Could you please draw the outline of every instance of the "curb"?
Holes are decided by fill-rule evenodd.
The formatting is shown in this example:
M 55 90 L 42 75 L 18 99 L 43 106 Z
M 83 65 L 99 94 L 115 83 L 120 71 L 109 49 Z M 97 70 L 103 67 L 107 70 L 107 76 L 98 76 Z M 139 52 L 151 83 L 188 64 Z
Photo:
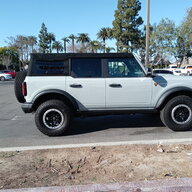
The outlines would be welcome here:
M 73 144 L 55 145 L 35 146 L 14 147 L 2 148 L 0 148 L 0 152 L 4 152 L 19 151 L 35 150 L 50 149 L 72 148 L 89 147 L 106 146 L 111 146 L 126 145 L 141 144 L 145 145 L 162 144 L 192 144 L 192 140 L 191 138 L 187 138 L 185 139 L 175 139 L 157 140 L 149 140 L 131 141 L 113 142 L 107 142 L 93 143 L 77 144 Z
M 191 192 L 192 190 L 192 178 L 176 178 L 178 179 L 160 180 L 148 181 L 132 182 L 122 183 L 104 184 L 100 184 L 80 185 L 71 186 L 55 187 L 50 187 L 32 188 L 14 189 L 0 190 L 0 192 Z

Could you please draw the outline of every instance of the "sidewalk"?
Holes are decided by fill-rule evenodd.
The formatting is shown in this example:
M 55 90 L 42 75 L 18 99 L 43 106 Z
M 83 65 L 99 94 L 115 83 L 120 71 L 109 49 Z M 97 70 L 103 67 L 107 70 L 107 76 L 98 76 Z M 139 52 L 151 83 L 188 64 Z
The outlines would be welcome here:
M 104 184 L 82 185 L 70 186 L 58 187 L 50 187 L 42 188 L 16 189 L 0 190 L 0 192 L 192 192 L 192 178 L 183 178 L 179 179 L 160 180 L 150 181 L 133 182 L 123 183 Z

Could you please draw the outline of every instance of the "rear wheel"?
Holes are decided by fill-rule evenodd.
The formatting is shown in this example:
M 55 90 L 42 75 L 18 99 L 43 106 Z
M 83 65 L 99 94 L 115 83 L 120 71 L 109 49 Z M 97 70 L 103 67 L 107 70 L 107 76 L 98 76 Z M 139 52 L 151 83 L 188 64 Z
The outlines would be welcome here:
M 188 96 L 184 96 L 184 95 L 182 96 L 178 96 L 174 98 L 169 101 L 161 112 L 160 116 L 162 121 L 166 126 L 175 131 L 187 131 L 191 129 L 192 127 L 192 98 Z
M 37 110 L 35 116 L 35 121 L 38 128 L 41 132 L 49 136 L 59 136 L 65 134 L 68 128 L 69 128 L 72 117 L 72 114 L 70 108 L 61 101 L 59 100 L 48 100 L 40 105 Z

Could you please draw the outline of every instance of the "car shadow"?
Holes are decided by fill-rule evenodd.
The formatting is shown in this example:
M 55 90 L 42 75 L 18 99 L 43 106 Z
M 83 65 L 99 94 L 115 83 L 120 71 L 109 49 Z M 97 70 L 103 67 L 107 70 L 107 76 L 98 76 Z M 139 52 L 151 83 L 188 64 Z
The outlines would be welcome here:
M 137 128 L 156 127 L 165 127 L 161 121 L 159 115 L 160 114 L 138 114 L 136 115 L 115 115 L 103 116 L 95 117 L 79 118 L 75 118 L 70 128 L 66 134 L 67 135 L 74 135 L 83 134 L 100 131 L 112 128 Z

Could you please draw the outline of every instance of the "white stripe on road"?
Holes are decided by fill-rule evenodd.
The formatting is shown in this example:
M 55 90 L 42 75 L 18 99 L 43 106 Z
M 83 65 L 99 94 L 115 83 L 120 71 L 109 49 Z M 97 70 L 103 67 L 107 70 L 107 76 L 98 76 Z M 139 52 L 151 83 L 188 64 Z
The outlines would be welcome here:
M 18 151 L 34 150 L 51 149 L 71 148 L 89 147 L 106 146 L 114 146 L 125 145 L 142 144 L 148 145 L 153 144 L 192 144 L 192 140 L 191 138 L 187 138 L 185 139 L 176 139 L 158 140 L 150 140 L 132 141 L 112 142 L 91 143 L 79 144 L 73 144 L 55 145 L 35 146 L 16 147 L 0 148 L 0 152 Z

